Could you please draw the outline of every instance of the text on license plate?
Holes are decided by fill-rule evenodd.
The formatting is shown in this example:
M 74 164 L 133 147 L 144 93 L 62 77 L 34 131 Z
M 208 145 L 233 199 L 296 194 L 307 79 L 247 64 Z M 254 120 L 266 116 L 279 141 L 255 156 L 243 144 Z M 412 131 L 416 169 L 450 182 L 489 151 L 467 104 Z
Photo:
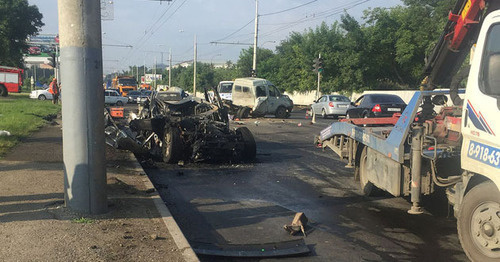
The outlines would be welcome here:
M 500 149 L 496 148 L 480 143 L 474 141 L 470 141 L 470 142 L 467 155 L 468 157 L 479 161 L 491 166 L 498 168 L 500 168 Z
M 402 110 L 399 108 L 388 108 L 387 111 L 397 111 L 398 112 Z

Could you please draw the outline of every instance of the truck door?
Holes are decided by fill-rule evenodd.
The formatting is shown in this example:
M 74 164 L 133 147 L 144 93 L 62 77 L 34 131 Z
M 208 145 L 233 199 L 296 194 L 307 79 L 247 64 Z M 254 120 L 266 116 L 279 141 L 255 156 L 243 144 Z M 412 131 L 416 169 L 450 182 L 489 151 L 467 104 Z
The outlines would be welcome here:
M 463 107 L 462 123 L 463 145 L 461 155 L 462 167 L 467 170 L 484 175 L 495 181 L 497 185 L 500 185 L 500 72 L 500 16 L 494 16 L 490 19 L 486 19 L 483 25 L 473 59 L 469 75 Z

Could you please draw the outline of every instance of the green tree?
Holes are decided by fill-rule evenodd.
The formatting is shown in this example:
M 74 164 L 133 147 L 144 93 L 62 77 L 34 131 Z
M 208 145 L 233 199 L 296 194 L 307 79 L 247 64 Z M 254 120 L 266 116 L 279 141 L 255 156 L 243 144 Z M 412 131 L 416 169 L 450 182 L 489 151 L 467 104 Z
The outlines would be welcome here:
M 6 66 L 23 67 L 23 51 L 28 48 L 26 41 L 27 37 L 30 36 L 36 35 L 44 24 L 42 21 L 42 15 L 39 11 L 37 6 L 33 5 L 29 5 L 27 0 L 2 0 L 0 3 L 0 47 L 0 64 Z

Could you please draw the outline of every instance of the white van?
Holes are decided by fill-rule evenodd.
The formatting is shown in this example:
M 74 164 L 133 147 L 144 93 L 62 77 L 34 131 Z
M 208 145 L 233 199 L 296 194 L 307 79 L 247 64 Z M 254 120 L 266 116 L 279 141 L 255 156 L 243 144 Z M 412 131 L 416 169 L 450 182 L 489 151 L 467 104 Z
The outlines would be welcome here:
M 222 100 L 232 100 L 232 90 L 234 82 L 232 81 L 221 81 L 218 86 L 217 89 L 218 92 Z
M 248 77 L 248 78 L 236 78 L 233 85 L 232 100 L 232 106 L 238 108 L 236 116 L 239 118 L 245 118 L 249 116 L 262 116 L 272 114 L 279 118 L 287 118 L 289 117 L 293 107 L 293 102 L 287 95 L 282 95 L 278 89 L 269 81 L 265 79 Z

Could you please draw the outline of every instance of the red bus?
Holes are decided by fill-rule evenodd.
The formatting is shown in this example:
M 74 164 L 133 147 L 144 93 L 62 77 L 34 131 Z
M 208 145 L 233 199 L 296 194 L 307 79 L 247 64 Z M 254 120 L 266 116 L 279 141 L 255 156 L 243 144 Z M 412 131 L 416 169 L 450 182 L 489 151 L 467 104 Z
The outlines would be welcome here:
M 15 92 L 19 93 L 21 92 L 22 82 L 22 75 L 24 71 L 23 69 L 16 68 L 12 67 L 0 66 L 0 96 L 4 96 L 4 97 L 8 95 L 8 92 Z

